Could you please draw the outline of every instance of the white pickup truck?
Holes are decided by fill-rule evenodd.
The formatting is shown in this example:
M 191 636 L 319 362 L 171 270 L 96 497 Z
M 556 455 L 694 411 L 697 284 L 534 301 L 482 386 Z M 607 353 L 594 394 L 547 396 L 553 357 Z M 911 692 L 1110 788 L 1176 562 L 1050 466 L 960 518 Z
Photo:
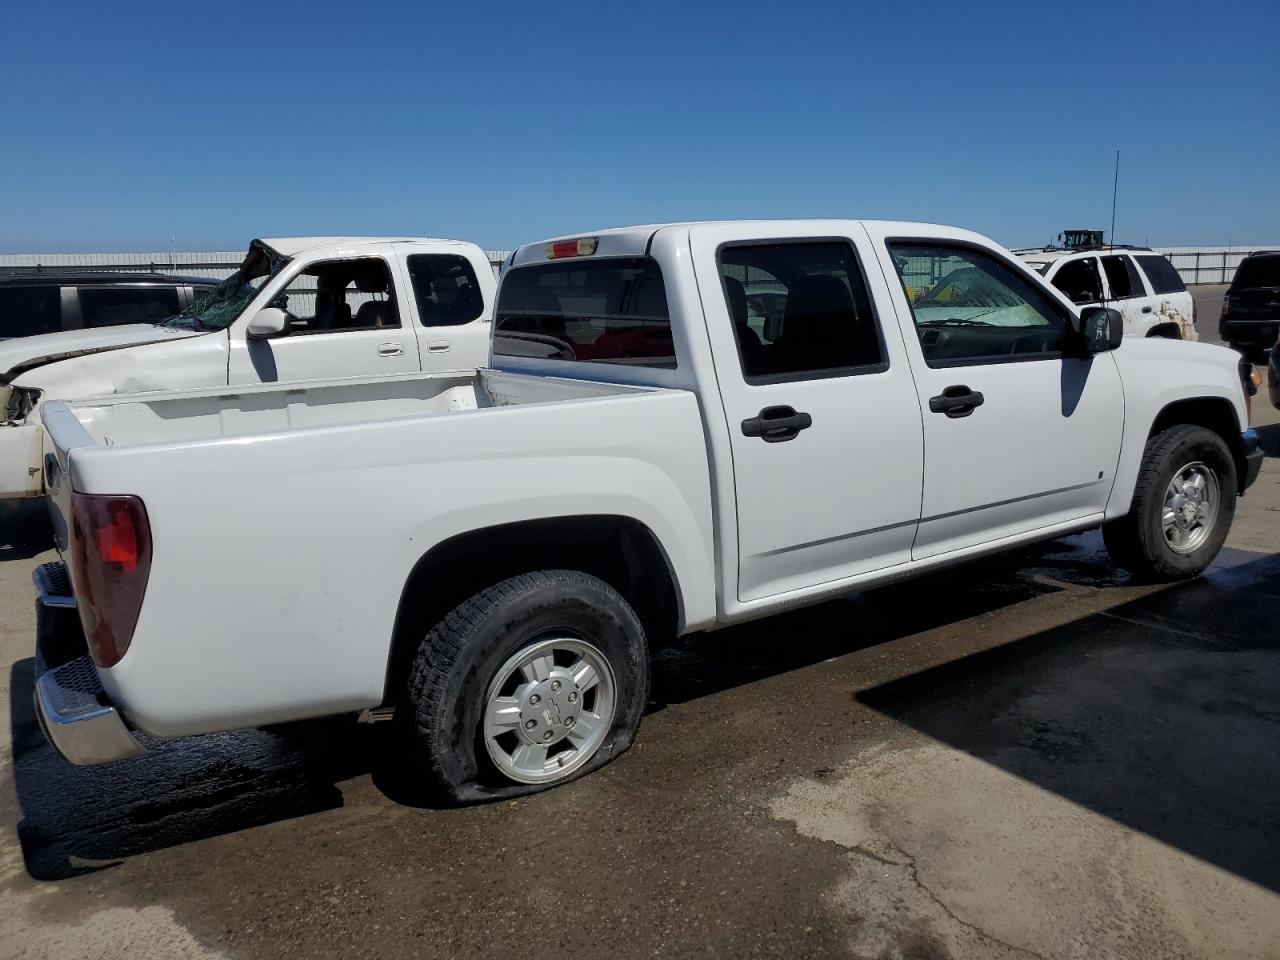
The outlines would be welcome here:
M 43 491 L 43 435 L 37 410 L 41 398 L 75 399 L 109 394 L 475 368 L 486 362 L 495 279 L 486 255 L 474 244 L 438 239 L 314 237 L 254 240 L 239 271 L 168 322 L 60 332 L 0 343 L 0 501 L 37 496 Z
M 506 797 L 556 784 L 601 766 L 632 743 L 646 699 L 649 648 L 687 632 L 713 629 L 1101 524 L 1115 560 L 1140 576 L 1171 579 L 1199 574 L 1222 546 L 1237 500 L 1261 466 L 1234 353 L 1220 347 L 1163 340 L 1122 340 L 1119 314 L 1099 307 L 1078 315 L 1063 297 L 991 240 L 956 228 L 905 223 L 820 220 L 689 224 L 618 229 L 521 247 L 499 281 L 491 367 L 466 373 L 46 403 L 42 414 L 54 447 L 47 477 L 58 545 L 67 561 L 36 572 L 43 608 L 36 702 L 50 741 L 73 763 L 98 763 L 141 753 L 134 730 L 162 738 L 349 712 L 398 720 L 426 782 L 456 802 Z M 949 280 L 943 297 L 902 280 L 926 269 Z M 70 629 L 46 628 L 58 607 L 79 607 Z

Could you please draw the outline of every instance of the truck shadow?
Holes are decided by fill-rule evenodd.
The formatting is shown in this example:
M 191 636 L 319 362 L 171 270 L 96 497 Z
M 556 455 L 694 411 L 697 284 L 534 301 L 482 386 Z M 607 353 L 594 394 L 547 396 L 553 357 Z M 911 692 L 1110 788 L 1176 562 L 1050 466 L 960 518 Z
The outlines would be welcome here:
M 346 717 L 281 728 L 149 742 L 145 759 L 89 768 L 69 766 L 45 743 L 34 714 L 32 660 L 15 663 L 10 675 L 13 775 L 21 818 L 17 828 L 27 872 L 36 880 L 60 880 L 109 867 L 124 858 L 341 807 L 346 782 L 371 774 L 374 787 L 394 803 L 433 807 L 412 781 L 413 767 L 386 725 L 359 726 Z M 715 633 L 688 637 L 654 656 L 649 713 L 880 644 L 1001 609 L 1077 581 L 1104 586 L 1126 582 L 1109 567 L 1096 533 L 1052 543 L 999 559 L 944 571 L 929 577 Z M 858 623 L 857 640 L 849 641 L 849 623 Z M 909 691 L 928 700 L 925 688 Z
M 1251 560 L 1158 595 L 1150 595 L 1101 613 L 856 693 L 856 700 L 950 747 L 1250 881 L 1280 892 L 1280 836 L 1275 829 L 1280 780 L 1280 641 L 1274 614 L 1280 597 L 1280 555 L 1253 555 Z

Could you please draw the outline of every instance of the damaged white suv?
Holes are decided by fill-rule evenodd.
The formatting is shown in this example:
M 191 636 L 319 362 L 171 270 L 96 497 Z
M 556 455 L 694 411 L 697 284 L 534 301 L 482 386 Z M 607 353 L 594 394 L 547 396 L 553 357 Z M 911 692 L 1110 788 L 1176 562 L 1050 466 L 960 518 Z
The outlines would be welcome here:
M 1015 251 L 1022 261 L 1038 272 L 1079 307 L 1104 306 L 1118 310 L 1124 319 L 1124 336 L 1153 336 L 1194 341 L 1198 339 L 1194 302 L 1178 272 L 1166 257 L 1145 247 L 1108 246 L 1067 249 L 1051 248 Z

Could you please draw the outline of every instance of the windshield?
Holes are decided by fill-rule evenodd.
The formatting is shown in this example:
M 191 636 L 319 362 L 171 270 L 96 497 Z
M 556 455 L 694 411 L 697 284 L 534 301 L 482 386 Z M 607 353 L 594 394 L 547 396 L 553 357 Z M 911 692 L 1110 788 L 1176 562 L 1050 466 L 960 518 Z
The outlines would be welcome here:
M 239 316 L 265 283 L 277 275 L 289 261 L 255 242 L 238 269 L 215 287 L 199 294 L 191 305 L 176 316 L 165 322 L 166 326 L 199 331 L 225 330 Z

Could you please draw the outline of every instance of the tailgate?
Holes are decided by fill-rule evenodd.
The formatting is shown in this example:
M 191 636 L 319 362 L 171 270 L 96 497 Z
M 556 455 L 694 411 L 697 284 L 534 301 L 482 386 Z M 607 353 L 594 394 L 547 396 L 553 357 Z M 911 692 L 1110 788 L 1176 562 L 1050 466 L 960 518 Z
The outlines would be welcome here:
M 96 447 L 97 443 L 64 401 L 52 401 L 41 407 L 41 418 L 44 424 L 47 439 L 43 463 L 44 479 L 56 547 L 60 553 L 65 552 L 67 545 L 67 521 L 70 515 L 70 498 L 73 487 L 70 464 L 70 454 L 78 448 Z

